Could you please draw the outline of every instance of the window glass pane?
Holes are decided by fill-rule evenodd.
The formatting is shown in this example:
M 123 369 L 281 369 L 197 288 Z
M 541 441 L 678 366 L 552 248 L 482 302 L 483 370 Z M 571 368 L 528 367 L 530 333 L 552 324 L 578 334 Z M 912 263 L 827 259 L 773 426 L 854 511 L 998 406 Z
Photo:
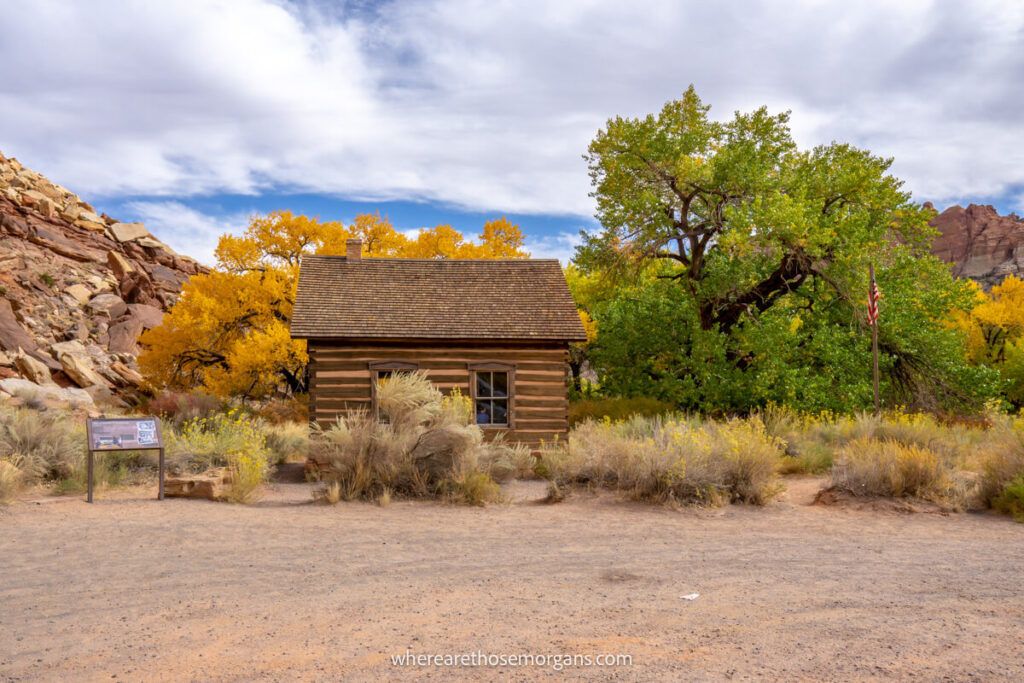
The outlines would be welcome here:
M 490 424 L 492 421 L 491 406 L 491 402 L 486 400 L 478 400 L 476 408 L 476 420 L 477 424 Z
M 477 380 L 476 395 L 482 398 L 492 396 L 491 373 L 487 372 L 477 372 L 476 376 Z
M 494 372 L 492 375 L 493 395 L 497 397 L 508 397 L 508 373 L 502 372 Z
M 507 399 L 502 399 L 492 401 L 493 406 L 492 411 L 492 424 L 508 424 L 508 403 Z

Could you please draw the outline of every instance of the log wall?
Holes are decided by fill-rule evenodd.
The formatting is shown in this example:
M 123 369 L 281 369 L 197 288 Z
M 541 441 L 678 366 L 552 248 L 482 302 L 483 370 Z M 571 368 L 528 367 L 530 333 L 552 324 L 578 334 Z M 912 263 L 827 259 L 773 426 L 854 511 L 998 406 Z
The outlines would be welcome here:
M 325 428 L 344 410 L 373 410 L 372 363 L 414 363 L 419 370 L 425 371 L 433 383 L 446 394 L 457 388 L 466 396 L 471 396 L 471 365 L 492 362 L 512 365 L 511 428 L 483 428 L 488 436 L 505 432 L 507 441 L 520 441 L 536 449 L 542 440 L 564 439 L 568 428 L 568 350 L 566 344 L 521 344 L 409 342 L 397 342 L 389 344 L 309 340 L 308 345 L 310 360 L 310 416 Z

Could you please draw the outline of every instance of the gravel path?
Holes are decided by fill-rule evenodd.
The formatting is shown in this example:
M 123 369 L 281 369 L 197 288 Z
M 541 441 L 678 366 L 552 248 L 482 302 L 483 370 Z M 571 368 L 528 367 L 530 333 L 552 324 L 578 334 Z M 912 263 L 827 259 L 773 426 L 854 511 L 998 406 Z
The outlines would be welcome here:
M 493 679 L 702 680 L 773 678 L 814 680 L 885 679 L 1023 680 L 1024 669 L 1024 525 L 989 515 L 896 514 L 805 505 L 819 482 L 796 480 L 785 499 L 770 506 L 678 511 L 581 493 L 558 505 L 530 504 L 531 484 L 517 484 L 515 504 L 470 509 L 425 503 L 310 505 L 307 484 L 281 484 L 257 507 L 242 507 L 198 501 L 145 499 L 148 489 L 105 493 L 93 507 L 73 498 L 21 503 L 0 512 L 0 680 L 270 680 Z M 409 650 L 421 654 L 628 654 L 633 664 L 610 667 L 395 667 L 390 659 Z

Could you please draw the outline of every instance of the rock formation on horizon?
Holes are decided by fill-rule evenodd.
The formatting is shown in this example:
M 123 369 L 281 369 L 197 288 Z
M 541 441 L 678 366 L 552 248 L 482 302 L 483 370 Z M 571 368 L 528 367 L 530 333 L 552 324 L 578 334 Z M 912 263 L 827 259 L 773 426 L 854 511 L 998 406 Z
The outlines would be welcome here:
M 932 244 L 932 253 L 953 265 L 953 275 L 973 279 L 987 290 L 999 283 L 1010 274 L 1024 278 L 1024 220 L 1013 214 L 1001 216 L 993 206 L 971 204 L 965 208 L 955 205 L 948 208 L 933 219 L 931 224 L 941 232 Z
M 93 207 L 76 195 L 0 153 L 0 377 L 0 397 L 13 395 L 68 403 L 87 409 L 135 402 L 142 379 L 137 368 L 138 338 L 143 331 L 159 324 L 165 311 L 172 305 L 188 277 L 207 270 L 191 258 L 179 255 L 150 234 L 141 223 L 124 223 L 96 213 Z

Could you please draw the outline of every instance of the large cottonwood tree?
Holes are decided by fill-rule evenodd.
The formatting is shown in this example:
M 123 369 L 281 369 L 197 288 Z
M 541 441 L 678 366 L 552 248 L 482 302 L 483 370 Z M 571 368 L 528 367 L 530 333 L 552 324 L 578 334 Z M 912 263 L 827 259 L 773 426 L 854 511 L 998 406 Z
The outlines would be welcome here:
M 946 362 L 955 364 L 954 343 L 936 320 L 946 308 L 967 306 L 967 295 L 925 249 L 934 232 L 929 223 L 932 211 L 913 202 L 900 180 L 888 172 L 892 161 L 839 142 L 802 151 L 792 138 L 788 114 L 770 114 L 764 107 L 717 122 L 692 87 L 657 113 L 640 118 L 612 118 L 592 141 L 587 158 L 602 229 L 586 235 L 574 262 L 589 273 L 600 272 L 631 293 L 596 316 L 599 333 L 593 352 L 622 351 L 605 357 L 606 378 L 619 377 L 632 394 L 650 389 L 650 378 L 693 389 L 686 400 L 667 396 L 695 408 L 712 393 L 711 382 L 741 384 L 735 372 L 771 367 L 778 378 L 786 357 L 828 370 L 826 357 L 808 358 L 808 349 L 818 342 L 805 336 L 811 331 L 842 339 L 846 376 L 854 374 L 865 332 L 860 307 L 865 298 L 868 264 L 874 261 L 884 280 L 901 289 L 892 298 L 901 304 L 899 312 L 884 306 L 887 386 L 916 396 L 925 384 L 956 392 L 948 375 L 937 371 Z M 909 342 L 896 331 L 910 326 L 911 318 L 942 348 L 943 362 L 930 363 L 928 340 Z M 636 327 L 656 326 L 633 345 L 636 372 L 615 365 L 627 360 L 625 339 L 633 336 Z M 642 290 L 645 277 L 676 285 Z M 662 358 L 651 366 L 643 365 L 652 352 Z M 659 337 L 663 348 L 637 349 L 636 344 L 656 345 Z M 723 407 L 745 408 L 742 397 Z M 660 311 L 661 323 L 650 319 L 652 311 Z M 913 271 L 928 274 L 915 282 Z M 851 334 L 836 334 L 843 325 Z

